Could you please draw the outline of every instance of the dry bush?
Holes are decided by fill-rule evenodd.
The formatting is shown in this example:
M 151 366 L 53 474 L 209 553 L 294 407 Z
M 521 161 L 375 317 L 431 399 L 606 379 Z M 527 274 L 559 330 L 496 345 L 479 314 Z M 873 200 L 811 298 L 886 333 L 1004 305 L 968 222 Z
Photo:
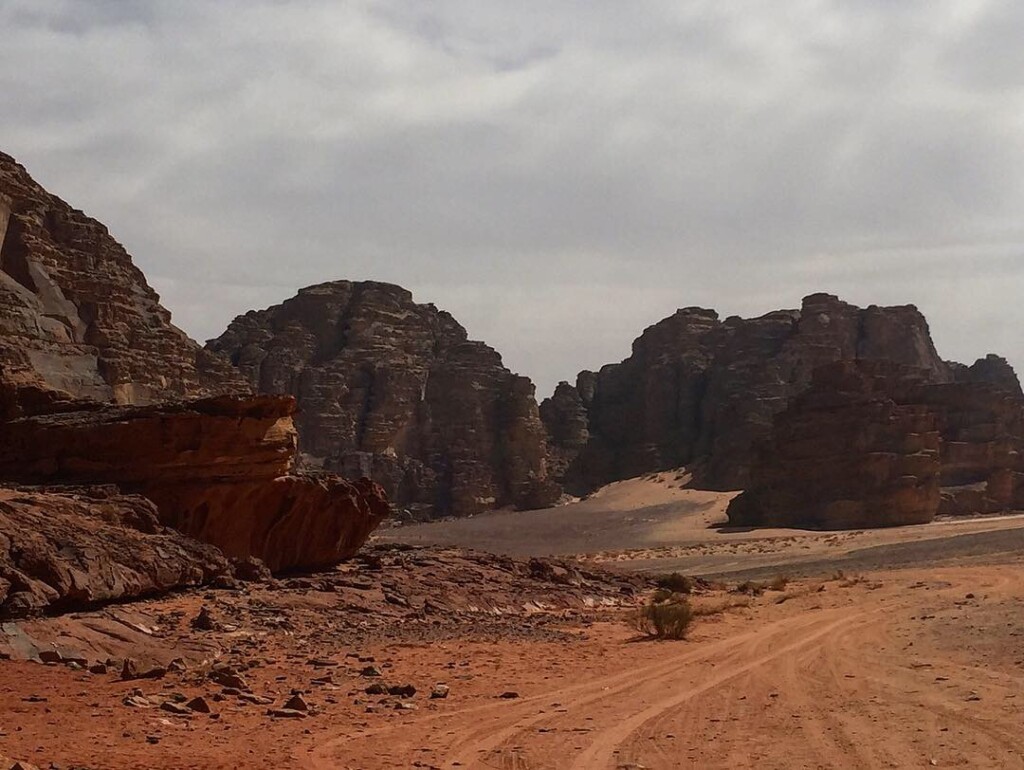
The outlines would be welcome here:
M 691 594 L 695 585 L 694 579 L 677 572 L 674 572 L 668 575 L 664 575 L 656 579 L 655 583 L 659 588 L 664 589 L 681 594 Z
M 653 600 L 645 606 L 638 608 L 634 617 L 633 624 L 635 629 L 646 636 L 659 639 L 683 639 L 694 618 L 694 612 L 688 600 L 684 596 L 675 595 L 675 597 L 661 602 Z
M 776 576 L 769 581 L 755 581 L 747 580 L 737 585 L 733 592 L 755 596 L 759 596 L 767 590 L 779 591 L 783 591 L 789 582 L 789 578 L 781 574 Z
M 731 609 L 740 608 L 746 608 L 750 607 L 751 601 L 749 597 L 744 597 L 740 598 L 727 598 L 714 602 L 706 602 L 693 606 L 692 610 L 695 617 L 704 617 L 711 616 L 723 613 Z

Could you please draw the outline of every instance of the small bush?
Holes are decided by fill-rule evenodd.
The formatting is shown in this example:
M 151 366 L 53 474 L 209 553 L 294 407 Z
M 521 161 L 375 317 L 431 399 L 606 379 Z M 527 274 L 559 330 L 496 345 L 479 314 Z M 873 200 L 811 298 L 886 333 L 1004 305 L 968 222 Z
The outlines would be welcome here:
M 660 639 L 683 639 L 694 617 L 694 613 L 687 599 L 681 596 L 677 596 L 673 599 L 661 602 L 653 601 L 647 605 L 638 609 L 634 624 L 636 629 L 647 636 Z
M 692 593 L 695 583 L 693 578 L 675 572 L 668 575 L 664 575 L 658 578 L 655 582 L 659 588 L 664 589 L 681 594 L 688 594 Z
M 789 583 L 789 578 L 781 574 L 766 582 L 753 581 L 747 580 L 737 585 L 733 592 L 755 596 L 759 596 L 767 590 L 779 591 L 783 591 Z
M 766 585 L 769 590 L 780 591 L 785 589 L 789 582 L 789 578 L 781 574 L 776 576 Z

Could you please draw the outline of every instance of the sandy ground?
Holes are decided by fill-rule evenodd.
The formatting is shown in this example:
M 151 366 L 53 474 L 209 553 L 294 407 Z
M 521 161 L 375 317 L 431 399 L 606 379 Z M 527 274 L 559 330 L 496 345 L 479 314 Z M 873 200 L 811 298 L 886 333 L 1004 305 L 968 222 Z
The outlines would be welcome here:
M 828 568 L 826 563 L 881 546 L 946 539 L 978 533 L 1008 532 L 1013 551 L 1024 546 L 1024 515 L 940 520 L 929 524 L 870 530 L 826 532 L 791 529 L 728 529 L 726 509 L 734 494 L 685 489 L 688 479 L 682 471 L 669 471 L 611 484 L 581 502 L 537 511 L 496 511 L 465 519 L 449 520 L 385 530 L 377 538 L 385 542 L 454 545 L 519 556 L 553 554 L 582 555 L 592 563 L 634 571 L 653 572 L 677 571 L 697 575 L 722 575 L 749 571 L 798 573 L 797 565 L 806 564 L 809 574 Z M 934 558 L 929 546 L 921 551 L 923 559 Z M 884 558 L 871 565 L 875 568 L 887 566 Z M 997 550 L 999 536 L 995 536 L 990 548 Z M 864 568 L 853 560 L 851 568 Z M 950 549 L 957 554 L 962 546 Z
M 721 586 L 694 598 L 699 606 L 731 608 L 697 621 L 686 641 L 641 640 L 627 623 L 628 610 L 609 609 L 558 621 L 559 633 L 506 635 L 493 639 L 449 638 L 428 642 L 372 642 L 353 649 L 319 643 L 337 662 L 328 685 L 309 683 L 325 671 L 308 665 L 313 650 L 283 646 L 264 664 L 245 673 L 255 694 L 281 700 L 294 688 L 302 689 L 314 712 L 302 721 L 268 719 L 263 709 L 229 699 L 213 704 L 218 717 L 180 717 L 154 709 L 133 709 L 119 702 L 137 686 L 156 701 L 178 691 L 189 697 L 210 690 L 198 681 L 128 682 L 35 663 L 8 661 L 0 664 L 0 753 L 64 768 L 577 768 L 737 768 L 1024 767 L 1024 613 L 1024 559 L 1005 563 L 895 571 L 797 581 L 750 599 Z M 419 691 L 409 698 L 366 695 L 359 670 L 370 657 L 387 683 L 413 683 Z M 430 699 L 428 693 L 437 682 L 451 687 L 447 699 Z
M 793 584 L 783 593 L 768 592 L 753 605 L 699 622 L 688 642 L 636 642 L 624 626 L 609 624 L 590 628 L 587 641 L 571 647 L 505 646 L 461 653 L 480 677 L 459 699 L 434 712 L 413 712 L 397 724 L 342 730 L 295 756 L 315 768 L 553 768 L 583 770 L 642 768 L 743 768 L 1024 767 L 1024 654 L 1022 650 L 1024 579 L 1018 565 L 885 573 L 860 579 Z M 523 697 L 509 701 L 494 700 L 493 691 L 514 685 Z
M 102 653 L 188 659 L 188 668 L 160 679 L 121 681 L 114 670 L 100 676 L 59 664 L 0 659 L 0 754 L 66 770 L 141 768 L 439 768 L 630 770 L 672 768 L 1024 768 L 1024 516 L 950 521 L 923 526 L 859 532 L 723 531 L 726 496 L 681 489 L 675 473 L 617 484 L 577 505 L 542 512 L 494 514 L 383 532 L 382 540 L 459 543 L 511 553 L 584 552 L 586 567 L 613 567 L 622 577 L 608 578 L 572 566 L 429 549 L 377 548 L 326 577 L 311 576 L 243 590 L 198 592 L 0 629 L 0 654 L 15 657 L 26 633 Z M 715 577 L 692 601 L 712 613 L 697 619 L 686 640 L 659 642 L 640 638 L 628 621 L 636 603 L 648 595 L 627 570 L 663 573 L 678 569 Z M 245 676 L 247 692 L 229 692 L 211 684 L 208 670 L 226 662 Z M 739 580 L 792 575 L 786 587 L 751 597 L 735 591 Z M 300 692 L 310 708 L 305 717 L 282 719 L 266 713 Z M 214 713 L 178 715 L 159 706 L 202 695 Z M 205 604 L 221 622 L 219 631 L 197 632 L 188 623 Z M 369 694 L 365 689 L 376 683 L 415 686 L 415 694 Z M 144 708 L 125 703 L 134 691 L 149 702 Z M 449 688 L 447 697 L 432 699 L 429 693 L 440 683 Z

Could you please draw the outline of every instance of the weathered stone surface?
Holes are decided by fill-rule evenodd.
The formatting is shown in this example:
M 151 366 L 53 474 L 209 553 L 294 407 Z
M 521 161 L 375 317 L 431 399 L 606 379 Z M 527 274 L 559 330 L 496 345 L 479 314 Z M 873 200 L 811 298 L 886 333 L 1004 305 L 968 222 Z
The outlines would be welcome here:
M 254 388 L 264 393 L 293 393 L 301 407 L 297 420 L 300 448 L 310 464 L 352 476 L 367 475 L 380 482 L 397 504 L 441 514 L 466 514 L 504 505 L 531 507 L 546 505 L 556 498 L 559 490 L 547 479 L 545 437 L 530 381 L 509 372 L 494 349 L 467 339 L 466 331 L 448 314 L 430 305 L 414 303 L 408 290 L 384 283 L 339 281 L 305 288 L 281 305 L 239 316 L 222 336 L 208 344 L 211 351 L 228 357 Z
M 913 524 L 931 521 L 938 509 L 940 494 L 940 437 L 937 414 L 924 404 L 901 404 L 893 397 L 916 372 L 885 364 L 846 361 L 818 368 L 811 387 L 775 418 L 772 437 L 763 444 L 752 469 L 750 487 L 731 502 L 728 512 L 730 525 L 843 529 Z
M 714 311 L 688 307 L 652 326 L 634 342 L 632 355 L 621 363 L 604 366 L 597 374 L 582 373 L 576 387 L 561 385 L 557 397 L 541 404 L 555 468 L 566 468 L 561 478 L 572 492 L 584 492 L 610 481 L 683 465 L 691 465 L 697 486 L 713 489 L 739 489 L 748 487 L 756 443 L 770 434 L 773 418 L 809 387 L 816 368 L 837 361 L 882 360 L 922 369 L 930 382 L 945 383 L 960 377 L 1008 377 L 998 365 L 980 363 L 971 368 L 951 366 L 940 359 L 931 341 L 926 320 L 913 306 L 858 308 L 825 293 L 805 297 L 800 310 L 780 310 L 755 319 L 729 318 L 721 322 Z M 580 450 L 580 415 L 569 404 L 582 403 L 586 413 L 586 444 Z
M 729 506 L 730 524 L 748 526 L 795 526 L 823 528 L 875 527 L 928 521 L 937 514 L 966 515 L 1024 509 L 1024 399 L 1018 393 L 985 380 L 933 383 L 928 372 L 879 361 L 844 361 L 817 369 L 811 387 L 776 417 L 770 437 L 763 442 L 752 469 L 750 487 Z
M 0 152 L 0 418 L 52 410 L 60 403 L 75 399 L 137 403 L 247 390 L 246 385 L 232 368 L 204 350 L 170 323 L 170 315 L 122 246 L 111 237 L 105 227 L 44 190 L 10 157 Z
M 217 548 L 194 540 L 159 524 L 154 504 L 140 496 L 122 495 L 114 488 L 44 489 L 0 487 L 0 619 L 78 608 L 91 603 L 134 598 L 161 593 L 180 587 L 201 585 L 230 570 L 228 562 Z
M 272 571 L 329 566 L 354 554 L 390 508 L 381 489 L 367 480 L 351 483 L 332 475 L 312 476 L 292 474 L 296 437 L 291 417 L 296 405 L 291 397 L 258 396 L 241 398 L 225 396 L 178 404 L 97 407 L 91 410 L 21 418 L 0 424 L 0 478 L 25 483 L 114 483 L 126 491 L 141 494 L 156 503 L 162 521 L 188 535 L 213 544 L 230 557 L 259 557 Z

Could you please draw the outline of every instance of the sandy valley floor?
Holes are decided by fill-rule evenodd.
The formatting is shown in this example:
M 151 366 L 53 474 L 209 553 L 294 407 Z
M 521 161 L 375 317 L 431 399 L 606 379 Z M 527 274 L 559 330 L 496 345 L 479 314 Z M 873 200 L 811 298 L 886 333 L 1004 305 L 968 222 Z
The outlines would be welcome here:
M 1024 517 L 943 522 L 913 528 L 845 533 L 730 532 L 720 527 L 727 499 L 650 478 L 618 485 L 581 504 L 546 512 L 504 513 L 385 531 L 378 540 L 455 543 L 526 555 L 533 551 L 586 552 L 584 565 L 655 574 L 677 569 L 713 577 L 692 601 L 712 613 L 697 619 L 687 640 L 658 642 L 640 639 L 627 620 L 649 591 L 632 578 L 592 581 L 540 563 L 385 545 L 326 579 L 314 576 L 236 591 L 192 592 L 118 609 L 3 628 L 12 660 L 0 661 L 0 754 L 47 766 L 100 770 L 123 768 L 469 768 L 615 770 L 686 768 L 1022 768 L 1024 759 Z M 162 679 L 122 681 L 114 670 L 103 675 L 16 659 L 21 631 L 113 654 L 183 655 L 189 667 Z M 212 685 L 206 672 L 219 660 L 244 674 L 248 688 L 239 694 Z M 793 578 L 782 588 L 751 597 L 736 591 L 737 582 L 783 574 Z M 267 715 L 295 692 L 301 693 L 311 709 L 304 719 L 282 719 Z M 177 714 L 159 704 L 207 697 L 214 714 Z M 188 623 L 205 604 L 220 621 L 219 631 L 197 632 Z M 415 686 L 415 695 L 367 694 L 366 688 L 376 682 Z M 429 698 L 438 683 L 449 687 L 447 698 Z M 127 705 L 134 691 L 149 705 Z M 376 667 L 381 678 L 366 678 L 366 666 Z

